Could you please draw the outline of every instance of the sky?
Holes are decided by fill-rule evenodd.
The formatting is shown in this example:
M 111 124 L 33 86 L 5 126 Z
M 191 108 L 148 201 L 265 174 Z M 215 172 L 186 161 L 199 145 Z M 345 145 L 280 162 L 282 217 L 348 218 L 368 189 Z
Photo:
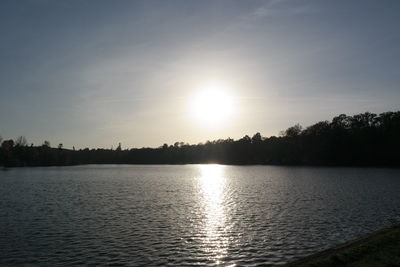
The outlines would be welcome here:
M 156 147 L 178 141 L 196 143 L 230 137 L 236 139 L 259 132 L 264 136 L 278 135 L 280 131 L 297 123 L 307 126 L 322 120 L 329 120 L 341 113 L 351 115 L 368 111 L 376 113 L 400 110 L 400 1 L 339 0 L 335 1 L 310 0 L 220 1 L 178 1 L 163 0 L 159 1 L 45 0 L 3 0 L 0 5 L 0 135 L 5 139 L 26 136 L 28 142 L 39 145 L 48 139 L 53 147 L 61 143 L 68 148 L 109 148 L 121 142 L 123 148 L 144 147 Z M 197 94 L 210 86 L 221 87 L 232 100 L 233 114 L 212 126 L 199 123 L 190 110 Z

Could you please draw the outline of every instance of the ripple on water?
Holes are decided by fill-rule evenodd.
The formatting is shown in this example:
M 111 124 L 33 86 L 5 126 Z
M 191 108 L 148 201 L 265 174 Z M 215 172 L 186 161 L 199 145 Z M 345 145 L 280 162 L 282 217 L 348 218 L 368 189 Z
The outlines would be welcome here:
M 88 166 L 53 168 L 22 168 L 0 173 L 0 265 L 111 265 L 115 266 L 180 265 L 238 265 L 255 266 L 278 265 L 335 245 L 376 229 L 398 222 L 400 218 L 400 200 L 397 196 L 400 189 L 399 170 L 389 169 L 323 168 L 308 168 L 255 166 L 249 167 L 210 165 L 187 165 L 183 166 Z

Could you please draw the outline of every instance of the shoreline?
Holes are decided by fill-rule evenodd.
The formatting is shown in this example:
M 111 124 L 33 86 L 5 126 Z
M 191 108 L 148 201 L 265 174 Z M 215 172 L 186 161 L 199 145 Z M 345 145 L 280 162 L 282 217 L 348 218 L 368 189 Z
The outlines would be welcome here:
M 400 224 L 398 224 L 393 226 L 378 230 L 355 239 L 346 242 L 333 248 L 327 249 L 283 265 L 288 267 L 319 266 L 400 266 Z

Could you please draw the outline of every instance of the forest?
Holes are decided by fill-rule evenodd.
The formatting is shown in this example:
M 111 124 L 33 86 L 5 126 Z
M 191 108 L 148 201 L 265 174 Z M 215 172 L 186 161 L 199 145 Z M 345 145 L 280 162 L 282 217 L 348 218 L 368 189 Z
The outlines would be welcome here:
M 53 148 L 47 140 L 40 146 L 29 145 L 25 137 L 21 136 L 14 140 L 3 140 L 0 136 L 0 166 L 7 167 L 36 166 L 60 166 L 86 164 L 183 164 L 212 163 L 245 165 L 256 164 L 287 165 L 359 166 L 400 166 L 400 111 L 395 112 L 386 112 L 378 115 L 368 112 L 351 116 L 343 114 L 336 116 L 330 121 L 321 121 L 305 128 L 297 124 L 281 132 L 279 136 L 264 137 L 259 133 L 236 140 L 229 138 L 191 145 L 181 142 L 177 142 L 172 145 L 165 144 L 157 148 L 140 148 L 122 149 L 120 144 L 116 149 L 66 149 L 60 144 Z

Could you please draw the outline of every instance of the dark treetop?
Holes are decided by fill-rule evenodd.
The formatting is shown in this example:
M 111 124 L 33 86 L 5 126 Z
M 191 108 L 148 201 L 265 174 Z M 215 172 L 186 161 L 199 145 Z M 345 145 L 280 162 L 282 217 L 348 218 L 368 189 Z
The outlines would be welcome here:
M 368 112 L 352 116 L 342 114 L 329 121 L 321 121 L 304 129 L 298 124 L 289 128 L 281 133 L 279 137 L 274 136 L 266 138 L 257 133 L 253 137 L 245 136 L 237 141 L 230 138 L 213 141 L 209 141 L 204 144 L 191 145 L 180 142 L 170 145 L 165 144 L 159 148 L 121 149 L 121 144 L 115 149 L 81 149 L 77 150 L 63 149 L 61 144 L 56 148 L 51 148 L 50 143 L 46 141 L 40 146 L 28 146 L 25 137 L 20 137 L 16 140 L 3 140 L 0 151 L 0 166 L 10 167 L 19 166 L 54 166 L 84 164 L 178 164 L 201 163 L 242 164 L 259 164 L 336 165 L 385 166 L 400 166 L 400 111 L 395 112 L 387 112 L 377 115 Z

